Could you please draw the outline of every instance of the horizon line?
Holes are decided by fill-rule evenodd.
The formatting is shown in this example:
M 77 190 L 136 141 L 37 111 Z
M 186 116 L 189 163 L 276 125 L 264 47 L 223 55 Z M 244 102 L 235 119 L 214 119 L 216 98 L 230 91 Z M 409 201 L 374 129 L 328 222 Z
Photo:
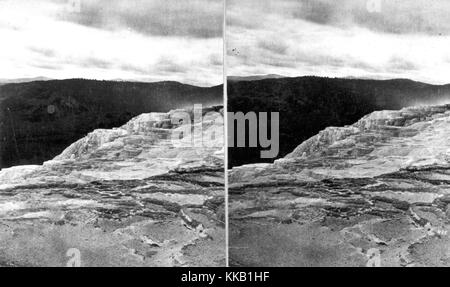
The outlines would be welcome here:
M 112 82 L 137 83 L 149 84 L 164 83 L 178 83 L 184 85 L 203 88 L 211 88 L 219 86 L 224 85 L 224 83 L 209 85 L 200 85 L 189 83 L 173 80 L 162 80 L 148 81 L 136 79 L 102 79 L 90 78 L 76 77 L 59 79 L 57 78 L 52 78 L 38 76 L 38 77 L 9 78 L 0 78 L 0 85 L 15 84 L 20 84 L 36 82 L 60 81 L 73 80 L 101 81 Z
M 257 79 L 251 80 L 243 80 L 246 81 L 255 81 L 280 79 L 293 78 L 305 78 L 309 77 L 322 78 L 336 79 L 351 80 L 362 80 L 381 81 L 404 80 L 425 84 L 435 86 L 443 86 L 450 85 L 450 81 L 442 84 L 429 82 L 427 81 L 416 80 L 409 78 L 378 78 L 350 76 L 341 77 L 335 76 L 306 75 L 288 76 L 283 75 L 270 73 L 271 74 L 256 74 L 243 76 L 229 75 L 228 74 L 227 79 L 232 78 L 241 78 L 264 77 L 268 77 L 266 78 Z M 273 75 L 275 77 L 269 77 Z

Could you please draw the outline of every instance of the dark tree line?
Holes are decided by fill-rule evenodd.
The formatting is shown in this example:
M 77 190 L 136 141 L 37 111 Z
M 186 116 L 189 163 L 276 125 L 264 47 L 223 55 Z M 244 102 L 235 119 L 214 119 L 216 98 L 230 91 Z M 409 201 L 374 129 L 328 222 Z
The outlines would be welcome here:
M 245 113 L 252 111 L 257 112 L 279 112 L 280 122 L 280 151 L 278 158 L 284 156 L 292 151 L 301 143 L 329 126 L 340 126 L 352 124 L 365 115 L 377 110 L 398 109 L 408 106 L 427 103 L 434 104 L 450 98 L 450 86 L 435 86 L 403 79 L 382 81 L 374 80 L 343 79 L 315 77 L 301 77 L 297 78 L 268 79 L 252 81 L 228 81 L 228 111 L 241 111 Z M 260 158 L 260 148 L 229 148 L 229 167 L 258 162 L 273 162 L 269 159 L 264 160 Z
M 219 105 L 223 103 L 223 97 L 222 86 L 207 88 L 196 87 L 175 82 L 145 83 L 84 80 L 80 79 L 41 81 L 26 83 L 0 85 L 0 168 L 25 164 L 39 164 L 56 156 L 72 143 L 81 138 L 94 129 L 118 127 L 124 124 L 133 117 L 143 113 L 154 112 L 166 112 L 172 109 L 188 107 L 195 104 L 212 105 Z

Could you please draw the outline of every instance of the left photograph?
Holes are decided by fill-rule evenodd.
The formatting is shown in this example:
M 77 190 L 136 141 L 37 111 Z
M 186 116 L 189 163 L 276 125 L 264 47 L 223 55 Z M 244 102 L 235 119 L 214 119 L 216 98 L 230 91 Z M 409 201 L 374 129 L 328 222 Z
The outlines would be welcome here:
M 0 168 L 0 266 L 19 267 L 102 267 L 119 266 L 165 267 L 226 266 L 224 160 L 223 19 L 224 0 L 0 0 Z

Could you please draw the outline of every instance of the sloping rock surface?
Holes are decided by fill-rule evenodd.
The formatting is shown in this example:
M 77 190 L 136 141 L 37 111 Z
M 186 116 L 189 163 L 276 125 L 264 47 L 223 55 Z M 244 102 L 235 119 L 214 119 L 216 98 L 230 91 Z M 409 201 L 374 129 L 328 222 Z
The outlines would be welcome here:
M 73 144 L 57 157 L 41 166 L 20 166 L 0 170 L 0 266 L 62 266 L 71 265 L 92 266 L 225 266 L 223 127 L 221 112 L 216 107 L 215 112 L 206 114 L 202 123 L 194 123 L 193 129 L 203 128 L 203 133 L 195 133 L 193 137 L 197 143 L 202 141 L 208 145 L 180 145 L 172 140 L 173 133 L 183 128 L 180 122 L 171 120 L 180 110 L 167 113 L 142 114 L 121 127 L 109 130 L 96 130 Z
M 398 111 L 379 111 L 366 116 L 351 126 L 328 128 L 301 144 L 290 154 L 272 164 L 261 164 L 244 166 L 232 169 L 230 173 L 230 256 L 232 265 L 263 266 L 450 266 L 450 147 L 450 105 L 406 108 Z

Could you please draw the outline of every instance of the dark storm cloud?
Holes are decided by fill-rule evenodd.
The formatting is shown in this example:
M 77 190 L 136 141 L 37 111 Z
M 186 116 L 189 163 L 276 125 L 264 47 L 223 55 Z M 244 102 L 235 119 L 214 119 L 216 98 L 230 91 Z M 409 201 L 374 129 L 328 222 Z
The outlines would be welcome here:
M 80 12 L 66 11 L 60 15 L 65 20 L 91 27 L 110 30 L 125 29 L 130 29 L 145 35 L 162 36 L 182 36 L 198 38 L 213 38 L 222 36 L 223 8 L 223 0 L 125 0 L 81 0 Z
M 171 80 L 195 85 L 210 86 L 223 83 L 222 50 L 223 0 L 26 0 L 0 0 L 0 31 L 3 41 L 0 46 L 1 78 L 21 78 L 41 76 L 57 79 L 74 78 L 109 79 L 123 79 L 143 81 L 158 81 Z
M 450 24 L 447 20 L 450 5 L 449 1 L 435 0 L 430 0 L 426 1 L 422 0 L 408 1 L 391 0 L 389 1 L 384 0 L 380 2 L 380 12 L 369 12 L 366 7 L 357 7 L 351 11 L 351 19 L 357 24 L 375 31 L 398 34 L 426 34 L 430 35 L 443 34 L 450 35 Z
M 335 16 L 338 12 L 339 8 L 339 1 L 317 1 L 305 0 L 296 2 L 294 1 L 290 1 L 293 6 L 297 6 L 292 9 L 292 16 L 310 21 L 315 23 L 322 24 L 329 24 L 335 22 Z
M 230 75 L 249 76 L 256 74 L 277 74 L 289 76 L 308 75 L 317 75 L 339 77 L 408 78 L 431 83 L 447 83 L 450 70 L 449 52 L 447 48 L 450 42 L 450 23 L 447 19 L 450 8 L 450 1 L 446 0 L 227 0 L 227 39 L 228 70 Z
M 230 25 L 250 29 L 257 29 L 266 22 L 263 19 L 271 15 L 277 15 L 286 18 L 300 19 L 314 23 L 345 28 L 352 27 L 362 27 L 377 32 L 399 34 L 440 34 L 444 35 L 450 34 L 450 23 L 447 19 L 450 8 L 450 1 L 446 0 L 332 0 L 279 0 L 275 1 L 269 0 L 230 0 L 229 7 L 242 7 L 242 9 L 231 12 L 228 20 Z

